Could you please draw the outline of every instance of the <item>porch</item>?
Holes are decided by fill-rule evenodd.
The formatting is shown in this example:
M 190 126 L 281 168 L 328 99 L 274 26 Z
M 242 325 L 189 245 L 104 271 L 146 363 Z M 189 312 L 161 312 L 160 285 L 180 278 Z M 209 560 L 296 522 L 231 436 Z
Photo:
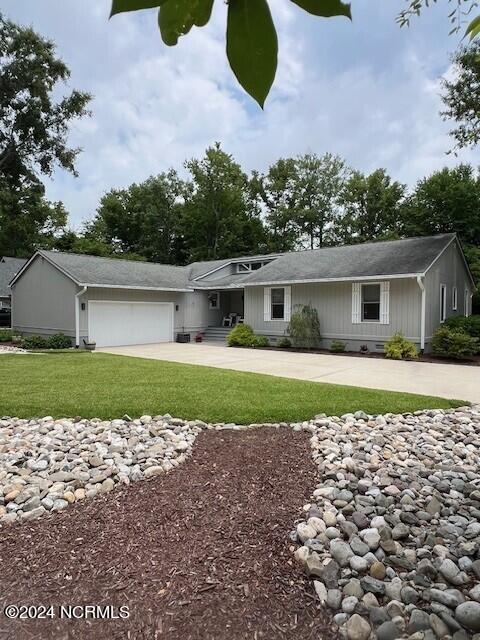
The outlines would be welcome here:
M 227 334 L 235 325 L 244 321 L 244 293 L 243 289 L 236 289 L 234 290 L 222 290 L 210 291 L 208 295 L 209 307 L 209 314 L 208 331 L 212 328 L 217 328 L 226 329 Z

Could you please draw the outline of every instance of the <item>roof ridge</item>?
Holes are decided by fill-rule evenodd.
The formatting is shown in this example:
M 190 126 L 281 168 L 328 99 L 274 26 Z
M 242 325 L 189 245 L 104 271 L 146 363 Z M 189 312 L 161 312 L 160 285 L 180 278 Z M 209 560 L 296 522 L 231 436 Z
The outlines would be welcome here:
M 141 264 L 145 265 L 169 267 L 177 269 L 185 269 L 190 265 L 176 265 L 167 263 L 153 262 L 146 260 L 135 260 L 111 256 L 98 256 L 90 254 L 60 251 L 39 249 L 37 252 L 43 254 L 54 255 L 52 256 L 59 255 L 72 256 L 91 259 L 97 259 L 128 263 L 129 264 Z

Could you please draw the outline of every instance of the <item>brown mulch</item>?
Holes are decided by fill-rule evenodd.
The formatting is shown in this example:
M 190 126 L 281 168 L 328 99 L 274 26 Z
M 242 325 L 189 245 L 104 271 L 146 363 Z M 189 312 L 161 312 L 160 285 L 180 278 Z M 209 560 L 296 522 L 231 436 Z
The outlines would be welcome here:
M 284 428 L 263 428 L 247 431 L 202 432 L 188 461 L 168 474 L 72 506 L 64 512 L 0 530 L 0 638 L 17 639 L 40 638 L 83 639 L 212 640 L 246 638 L 254 640 L 328 639 L 337 637 L 325 612 L 318 606 L 310 583 L 293 564 L 287 535 L 302 514 L 302 507 L 315 485 L 315 469 L 311 458 L 307 434 Z M 129 605 L 129 620 L 88 620 L 73 621 L 57 619 L 59 605 Z M 2 612 L 6 604 L 54 605 L 55 620 L 8 620 Z

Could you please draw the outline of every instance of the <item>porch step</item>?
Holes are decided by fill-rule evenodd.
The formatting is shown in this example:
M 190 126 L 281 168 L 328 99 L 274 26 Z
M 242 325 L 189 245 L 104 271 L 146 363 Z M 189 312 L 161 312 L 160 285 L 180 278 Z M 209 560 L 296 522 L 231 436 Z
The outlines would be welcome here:
M 225 343 L 227 336 L 230 332 L 232 328 L 226 327 L 209 327 L 204 334 L 204 342 L 212 342 Z

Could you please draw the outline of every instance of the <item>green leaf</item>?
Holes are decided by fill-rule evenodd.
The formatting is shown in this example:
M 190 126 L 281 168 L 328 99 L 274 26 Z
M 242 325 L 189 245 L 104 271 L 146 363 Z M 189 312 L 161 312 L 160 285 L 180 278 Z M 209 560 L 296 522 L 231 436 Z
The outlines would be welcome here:
M 189 32 L 193 26 L 203 26 L 208 23 L 211 15 L 213 4 L 213 0 L 162 0 L 158 18 L 161 35 L 164 43 L 170 46 L 176 45 L 179 37 Z
M 159 7 L 163 0 L 112 0 L 112 7 L 110 17 L 111 17 L 119 13 Z
M 262 108 L 276 74 L 278 47 L 277 35 L 270 11 L 266 0 L 230 0 L 228 7 L 227 34 L 227 54 L 230 65 L 241 86 L 257 101 Z
M 465 33 L 465 36 L 470 35 L 470 40 L 474 39 L 480 32 L 480 16 L 478 16 L 472 20 L 469 24 Z
M 341 0 L 290 0 L 309 13 L 318 16 L 325 17 L 344 16 L 351 19 L 351 5 L 341 2 Z

